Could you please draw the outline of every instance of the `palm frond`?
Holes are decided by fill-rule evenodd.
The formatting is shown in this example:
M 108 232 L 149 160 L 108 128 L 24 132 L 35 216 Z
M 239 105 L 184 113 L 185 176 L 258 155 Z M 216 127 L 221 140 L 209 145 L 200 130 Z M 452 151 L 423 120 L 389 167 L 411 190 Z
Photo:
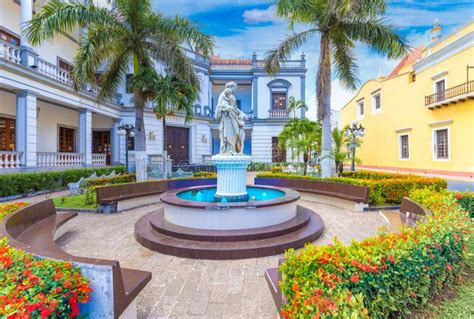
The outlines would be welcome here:
M 118 52 L 112 56 L 110 61 L 106 67 L 106 71 L 100 76 L 99 81 L 100 88 L 98 98 L 101 100 L 113 97 L 117 93 L 122 81 L 125 76 L 127 72 L 130 61 L 130 52 L 125 48 L 120 52 Z
M 297 49 L 307 41 L 309 37 L 315 33 L 318 30 L 313 28 L 306 31 L 294 34 L 285 39 L 276 49 L 268 51 L 265 56 L 265 68 L 268 74 L 275 74 L 279 72 L 280 68 L 280 64 L 285 60 L 289 59 L 293 51 Z
M 358 74 L 358 66 L 357 62 L 356 57 L 353 51 L 355 46 L 353 42 L 344 35 L 341 31 L 337 33 L 332 33 L 334 34 L 331 38 L 331 49 L 333 58 L 333 62 L 335 66 L 336 75 L 344 86 L 348 89 L 355 89 L 359 83 Z
M 377 52 L 390 58 L 399 58 L 406 54 L 408 49 L 408 43 L 403 37 L 396 33 L 395 27 L 387 22 L 386 19 L 379 17 L 371 18 L 365 20 L 355 20 L 341 23 L 340 27 L 351 40 L 363 42 L 372 48 Z
M 32 19 L 23 26 L 23 32 L 28 40 L 33 45 L 38 45 L 47 40 L 51 40 L 60 32 L 71 33 L 78 27 L 96 23 L 107 24 L 115 24 L 117 21 L 110 11 L 104 8 L 99 8 L 92 4 L 86 5 L 79 3 L 67 2 L 63 2 L 59 0 L 52 0 L 44 4 L 39 12 L 34 15 Z

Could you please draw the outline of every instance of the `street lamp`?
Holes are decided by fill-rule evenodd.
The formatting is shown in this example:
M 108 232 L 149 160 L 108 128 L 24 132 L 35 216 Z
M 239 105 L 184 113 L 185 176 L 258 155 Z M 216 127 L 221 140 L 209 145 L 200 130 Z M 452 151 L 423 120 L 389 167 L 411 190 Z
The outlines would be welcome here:
M 125 152 L 126 162 L 125 169 L 128 174 L 129 172 L 129 138 L 134 136 L 134 132 L 135 128 L 133 124 L 125 123 L 126 124 L 122 123 L 121 124 L 118 128 L 118 129 L 120 133 L 125 135 L 125 148 L 126 154 Z
M 359 144 L 358 142 L 358 138 L 363 137 L 365 134 L 365 129 L 360 123 L 358 127 L 357 125 L 357 121 L 353 121 L 351 126 L 348 129 L 349 135 L 350 133 L 351 138 L 349 146 L 351 149 L 352 156 L 351 161 L 351 171 L 355 172 L 355 154 L 356 148 Z

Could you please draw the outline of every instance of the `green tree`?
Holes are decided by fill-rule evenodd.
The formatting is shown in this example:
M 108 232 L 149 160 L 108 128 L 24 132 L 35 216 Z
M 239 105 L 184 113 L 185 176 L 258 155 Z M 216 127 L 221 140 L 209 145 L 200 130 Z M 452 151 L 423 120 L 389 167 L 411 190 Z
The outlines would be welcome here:
M 350 142 L 350 138 L 347 135 L 347 128 L 340 130 L 337 127 L 332 130 L 332 137 L 333 147 L 331 151 L 330 155 L 334 160 L 335 165 L 338 176 L 342 176 L 344 162 L 345 162 L 348 156 L 346 149 L 347 144 Z
M 318 111 L 318 119 L 322 124 L 322 158 L 321 169 L 323 178 L 331 175 L 331 161 L 328 155 L 331 151 L 331 68 L 335 67 L 335 74 L 346 88 L 355 89 L 358 83 L 357 71 L 358 67 L 354 50 L 355 42 L 361 42 L 389 58 L 397 58 L 406 54 L 407 46 L 405 40 L 395 33 L 395 28 L 382 17 L 386 9 L 386 0 L 355 0 L 351 1 L 343 0 L 279 0 L 277 6 L 277 15 L 289 19 L 291 29 L 294 24 L 305 24 L 309 26 L 307 30 L 293 34 L 286 39 L 275 49 L 267 52 L 265 64 L 267 72 L 274 74 L 278 72 L 282 61 L 290 58 L 293 52 L 316 35 L 319 34 L 319 59 L 316 83 L 316 91 Z
M 138 76 L 142 70 L 153 68 L 156 61 L 164 65 L 171 74 L 181 81 L 191 83 L 199 88 L 199 82 L 194 69 L 186 55 L 182 44 L 187 43 L 195 50 L 207 56 L 212 53 L 213 41 L 211 37 L 200 32 L 197 26 L 188 20 L 177 16 L 172 18 L 153 11 L 150 0 L 115 0 L 111 10 L 96 6 L 92 2 L 87 4 L 57 0 L 51 0 L 44 4 L 41 9 L 25 27 L 24 33 L 34 46 L 54 38 L 60 32 L 70 33 L 80 28 L 85 28 L 85 32 L 81 37 L 78 50 L 74 59 L 72 77 L 76 87 L 84 83 L 96 83 L 96 71 L 102 71 L 98 81 L 100 87 L 99 99 L 106 99 L 114 96 L 125 78 L 131 64 L 133 68 L 133 77 Z M 135 112 L 135 153 L 137 160 L 137 180 L 146 180 L 146 138 L 144 124 L 145 93 L 142 87 L 132 86 Z
M 288 112 L 293 113 L 293 118 L 297 118 L 296 111 L 299 110 L 303 109 L 307 112 L 308 108 L 304 101 L 300 100 L 295 100 L 297 99 L 293 96 L 292 95 L 289 99 L 288 104 Z

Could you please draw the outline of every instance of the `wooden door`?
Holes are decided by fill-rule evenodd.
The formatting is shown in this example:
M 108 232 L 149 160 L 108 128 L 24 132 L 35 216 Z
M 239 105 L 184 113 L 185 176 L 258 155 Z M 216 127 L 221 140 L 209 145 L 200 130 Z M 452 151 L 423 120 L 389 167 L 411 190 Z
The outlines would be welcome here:
M 280 147 L 279 142 L 278 137 L 272 137 L 272 162 L 275 163 L 286 162 L 286 150 Z
M 168 154 L 175 165 L 178 164 L 189 163 L 189 129 L 180 127 L 167 126 L 167 148 Z
M 91 152 L 98 154 L 106 154 L 106 164 L 109 165 L 111 164 L 111 153 L 110 132 L 108 131 L 93 131 L 93 151 Z

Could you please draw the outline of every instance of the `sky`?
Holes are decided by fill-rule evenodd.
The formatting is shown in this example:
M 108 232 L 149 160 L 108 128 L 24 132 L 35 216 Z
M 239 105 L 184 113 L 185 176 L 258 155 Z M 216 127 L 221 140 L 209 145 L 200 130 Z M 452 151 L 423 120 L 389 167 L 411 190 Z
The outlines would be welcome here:
M 287 35 L 291 34 L 286 21 L 275 15 L 275 0 L 154 0 L 154 8 L 168 15 L 178 15 L 187 17 L 198 24 L 203 32 L 210 34 L 214 37 L 216 45 L 214 53 L 224 58 L 250 58 L 253 52 L 257 53 L 258 59 L 263 58 L 266 51 L 276 47 Z M 431 41 L 430 30 L 436 18 L 443 28 L 442 34 L 446 34 L 455 27 L 474 17 L 474 1 L 470 0 L 451 1 L 447 0 L 409 0 L 399 1 L 388 1 L 386 17 L 396 27 L 398 32 L 407 39 L 413 48 L 421 44 L 427 44 Z M 379 55 L 362 44 L 357 44 L 355 49 L 359 66 L 359 78 L 361 84 L 380 75 L 388 75 L 398 62 Z M 318 38 L 315 37 L 295 52 L 293 58 L 299 58 L 303 51 L 306 55 L 307 64 L 306 97 L 306 102 L 310 107 L 309 117 L 315 114 L 315 80 L 319 50 Z M 333 75 L 332 90 L 332 108 L 338 110 L 357 92 L 345 90 Z M 296 26 L 300 30 L 304 30 L 307 26 Z

